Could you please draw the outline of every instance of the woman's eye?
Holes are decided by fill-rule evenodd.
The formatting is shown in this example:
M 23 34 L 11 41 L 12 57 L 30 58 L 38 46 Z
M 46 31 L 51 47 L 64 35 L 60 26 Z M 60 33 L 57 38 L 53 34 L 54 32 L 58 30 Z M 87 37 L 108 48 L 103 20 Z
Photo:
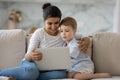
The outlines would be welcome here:
M 49 21 L 48 25 L 52 25 L 51 21 L 50 23 Z
M 59 22 L 55 22 L 55 24 L 59 24 Z

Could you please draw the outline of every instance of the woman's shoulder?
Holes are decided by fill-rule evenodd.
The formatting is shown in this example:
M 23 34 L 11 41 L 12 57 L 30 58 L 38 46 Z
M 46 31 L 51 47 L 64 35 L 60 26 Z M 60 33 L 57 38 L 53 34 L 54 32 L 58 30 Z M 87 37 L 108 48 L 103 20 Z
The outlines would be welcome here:
M 40 28 L 36 29 L 35 33 L 43 33 L 44 32 L 44 28 Z
M 45 29 L 41 28 L 37 28 L 33 34 L 32 33 L 32 38 L 42 39 L 42 38 L 44 34 L 43 30 Z
M 45 29 L 43 28 L 37 28 L 36 31 L 43 31 Z
M 44 31 L 44 29 L 42 28 L 37 28 L 33 34 L 34 35 L 43 35 Z

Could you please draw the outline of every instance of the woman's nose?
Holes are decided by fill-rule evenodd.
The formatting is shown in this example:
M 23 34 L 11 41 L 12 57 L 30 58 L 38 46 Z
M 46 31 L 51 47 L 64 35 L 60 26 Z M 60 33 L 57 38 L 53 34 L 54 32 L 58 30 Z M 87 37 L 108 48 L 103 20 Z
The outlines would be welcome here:
M 53 24 L 52 27 L 52 29 L 57 29 L 59 27 Z
M 55 24 L 50 25 L 53 27 L 55 27 Z

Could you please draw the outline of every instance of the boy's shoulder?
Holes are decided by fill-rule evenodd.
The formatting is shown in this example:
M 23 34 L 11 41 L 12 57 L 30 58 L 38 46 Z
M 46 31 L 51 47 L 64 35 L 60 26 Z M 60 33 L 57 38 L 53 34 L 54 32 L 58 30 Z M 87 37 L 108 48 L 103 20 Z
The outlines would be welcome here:
M 69 43 L 68 47 L 69 46 L 74 47 L 78 47 L 78 44 L 76 39 L 74 37 Z

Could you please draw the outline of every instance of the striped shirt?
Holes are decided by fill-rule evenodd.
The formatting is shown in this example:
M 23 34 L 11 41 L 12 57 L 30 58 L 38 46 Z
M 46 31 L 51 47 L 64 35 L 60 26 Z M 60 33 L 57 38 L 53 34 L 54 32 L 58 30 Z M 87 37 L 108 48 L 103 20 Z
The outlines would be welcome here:
M 45 32 L 44 28 L 38 28 L 33 34 L 31 38 L 30 37 L 30 42 L 27 52 L 27 54 L 32 52 L 32 50 L 38 48 L 42 48 L 55 47 L 62 47 L 63 43 L 64 43 L 60 35 L 60 33 L 57 34 L 59 35 L 53 36 L 50 35 L 46 32 Z

